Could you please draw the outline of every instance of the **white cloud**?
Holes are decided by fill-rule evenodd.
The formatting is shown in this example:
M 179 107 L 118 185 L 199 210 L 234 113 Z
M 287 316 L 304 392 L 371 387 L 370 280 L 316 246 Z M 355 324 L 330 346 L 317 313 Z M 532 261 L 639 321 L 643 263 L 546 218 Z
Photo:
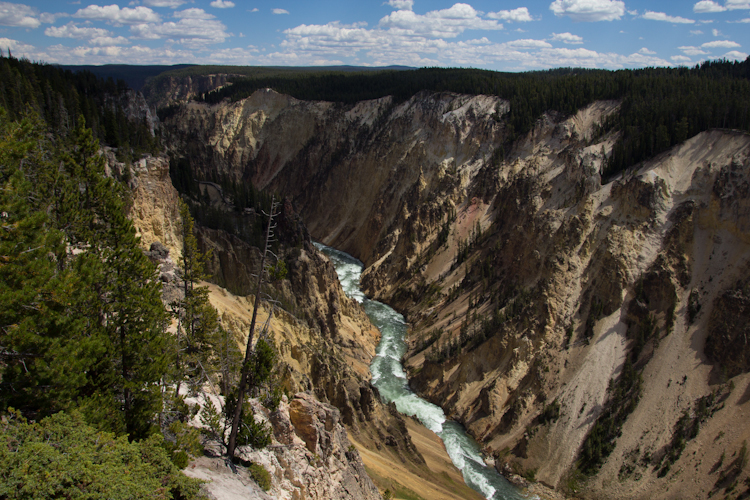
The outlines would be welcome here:
M 62 45 L 54 45 L 41 49 L 9 39 L 0 38 L 0 47 L 10 47 L 15 57 L 26 57 L 32 60 L 40 60 L 48 63 L 97 65 L 106 64 L 133 64 L 133 60 L 145 65 L 170 65 L 179 63 L 210 64 L 217 62 L 229 64 L 267 64 L 271 64 L 270 60 L 261 61 L 253 58 L 253 50 L 247 49 L 224 49 L 223 51 L 198 53 L 192 50 L 178 50 L 168 46 L 164 47 L 154 48 L 138 45 L 126 47 L 118 46 L 86 46 L 70 47 Z M 235 57 L 230 57 L 227 51 L 236 52 Z
M 750 18 L 746 18 L 741 20 L 735 21 L 737 23 L 750 23 Z
M 38 11 L 34 8 L 21 4 L 17 4 L 6 2 L 0 2 L 0 25 L 27 28 L 36 28 L 42 23 L 38 18 Z
M 60 38 L 87 39 L 91 39 L 97 37 L 111 36 L 111 32 L 105 29 L 100 28 L 82 27 L 77 26 L 72 22 L 70 22 L 64 26 L 56 27 L 52 26 L 47 28 L 44 32 L 45 36 Z
M 704 33 L 700 30 L 691 30 L 690 33 L 692 35 L 701 35 Z
M 258 8 L 254 8 L 248 11 L 252 13 L 259 12 L 259 9 Z
M 682 24 L 692 24 L 696 21 L 689 19 L 684 18 L 677 16 L 670 16 L 662 12 L 658 12 L 646 11 L 642 18 L 649 20 L 660 21 Z
M 552 33 L 552 41 L 560 41 L 567 44 L 583 44 L 583 38 L 577 35 L 572 34 L 568 32 L 563 33 Z
M 215 0 L 210 3 L 211 8 L 212 7 L 222 9 L 231 8 L 235 7 L 235 5 L 232 1 L 226 0 Z
M 414 2 L 413 0 L 390 0 L 384 4 L 400 10 L 412 10 Z
M 657 57 L 636 53 L 629 55 L 622 55 L 614 53 L 600 53 L 582 48 L 576 49 L 560 48 L 558 49 L 549 49 L 540 51 L 538 62 L 550 68 L 560 66 L 618 69 L 628 67 L 663 66 L 671 66 L 670 62 Z
M 396 11 L 386 16 L 380 20 L 379 26 L 389 29 L 395 33 L 410 35 L 426 36 L 434 38 L 453 38 L 468 30 L 500 30 L 504 26 L 495 20 L 488 20 L 480 18 L 480 13 L 468 4 L 458 3 L 449 8 L 436 11 L 430 11 L 423 15 L 416 14 L 411 11 Z
M 694 4 L 693 11 L 697 13 L 713 13 L 726 11 L 727 9 L 712 0 L 702 0 Z
M 107 46 L 126 45 L 130 43 L 128 39 L 122 36 L 113 37 L 109 36 L 103 36 L 99 37 L 95 37 L 89 40 L 89 44 L 97 46 Z
M 731 51 L 726 53 L 723 57 L 727 59 L 732 59 L 736 60 L 743 61 L 748 58 L 748 54 L 742 52 L 736 51 Z
M 272 8 L 272 13 L 275 14 L 279 15 L 284 14 L 289 14 L 289 11 L 285 10 L 287 9 L 278 8 L 274 8 L 273 10 Z
M 0 50 L 3 54 L 7 49 L 12 52 L 16 52 L 15 57 L 21 57 L 25 56 L 33 60 L 39 60 L 39 57 L 31 57 L 36 50 L 34 46 L 12 39 L 6 38 L 0 38 Z
M 549 48 L 553 46 L 547 42 L 543 40 L 525 39 L 521 39 L 513 41 L 507 42 L 502 45 L 509 47 L 520 49 Z
M 193 8 L 175 12 L 174 17 L 180 20 L 176 22 L 167 22 L 159 24 L 151 23 L 145 23 L 131 26 L 130 30 L 135 38 L 156 40 L 166 38 L 193 49 L 204 49 L 208 44 L 222 43 L 230 36 L 226 31 L 226 26 L 212 15 L 198 8 Z
M 150 7 L 165 7 L 174 9 L 188 2 L 185 0 L 143 0 L 143 4 Z
M 657 53 L 653 51 L 652 51 L 645 47 L 643 47 L 637 52 L 641 54 L 651 55 L 655 55 Z
M 545 40 L 524 39 L 501 43 L 493 43 L 485 37 L 463 41 L 449 41 L 406 34 L 398 29 L 366 28 L 364 24 L 344 25 L 337 22 L 324 25 L 299 26 L 285 32 L 286 37 L 276 52 L 268 53 L 255 47 L 208 50 L 191 50 L 171 44 L 156 48 L 139 45 L 126 47 L 116 46 L 84 46 L 69 48 L 58 44 L 40 51 L 30 46 L 24 55 L 11 46 L 17 56 L 25 55 L 31 59 L 64 64 L 110 64 L 139 62 L 139 64 L 174 64 L 178 63 L 260 65 L 322 65 L 355 64 L 377 66 L 400 64 L 411 66 L 457 66 L 488 67 L 503 64 L 515 70 L 524 70 L 565 66 L 614 69 L 650 66 L 669 66 L 675 63 L 647 54 L 638 53 L 627 55 L 612 53 L 602 53 L 582 48 L 554 48 Z M 191 19 L 202 24 L 218 21 L 214 20 Z M 9 45 L 0 39 L 0 47 Z
M 549 7 L 556 16 L 562 16 L 566 15 L 575 21 L 593 22 L 618 20 L 625 14 L 625 6 L 624 2 L 617 0 L 555 0 Z
M 713 29 L 712 32 L 713 36 L 715 37 L 722 36 L 722 33 L 717 29 Z
M 742 46 L 735 42 L 727 40 L 721 41 L 715 41 L 704 43 L 700 46 L 703 48 L 734 48 Z
M 158 48 L 152 48 L 138 45 L 129 47 L 115 46 L 91 47 L 80 46 L 72 48 L 59 45 L 50 47 L 45 50 L 45 61 L 66 64 L 131 64 L 135 60 L 144 65 L 163 64 L 175 64 L 175 61 L 184 62 L 199 62 L 193 52 L 175 50 L 166 47 Z
M 207 57 L 202 58 L 205 60 L 214 61 L 212 64 L 221 63 L 219 64 L 238 65 L 249 65 L 255 63 L 257 59 L 258 52 L 257 48 L 251 47 L 246 48 L 236 47 L 221 49 L 213 52 Z
M 352 64 L 367 60 L 369 65 L 377 66 L 397 64 L 413 66 L 456 66 L 489 67 L 500 64 L 510 65 L 513 70 L 548 68 L 563 66 L 603 68 L 617 69 L 626 67 L 669 66 L 671 62 L 646 54 L 623 55 L 612 53 L 604 54 L 585 49 L 554 48 L 545 40 L 522 39 L 501 43 L 493 43 L 485 37 L 463 41 L 453 41 L 414 35 L 400 28 L 384 29 L 380 26 L 370 29 L 359 26 L 346 26 L 339 23 L 331 23 L 324 25 L 302 25 L 285 31 L 286 38 L 276 53 L 259 56 L 256 65 L 275 64 L 305 65 L 314 60 L 339 60 Z
M 690 57 L 679 55 L 675 55 L 677 56 L 671 56 L 670 59 L 676 63 L 691 63 L 692 61 Z
M 725 4 L 727 9 L 733 10 L 738 9 L 750 9 L 750 0 L 726 0 Z
M 182 11 L 178 11 L 174 13 L 174 18 L 185 19 L 195 19 L 204 20 L 215 19 L 215 16 L 206 12 L 202 9 L 198 8 L 190 8 Z
M 512 22 L 529 22 L 533 20 L 529 13 L 528 9 L 525 7 L 521 7 L 516 9 L 510 10 L 503 10 L 496 12 L 491 12 L 487 14 L 487 18 L 495 19 Z
M 70 17 L 70 14 L 64 13 L 49 13 L 45 12 L 40 14 L 39 19 L 43 24 L 52 24 L 56 22 L 58 18 Z
M 681 46 L 677 48 L 687 55 L 689 56 L 704 55 L 708 54 L 709 53 L 705 51 L 698 47 L 690 46 Z
M 121 25 L 125 24 L 130 25 L 145 23 L 155 23 L 160 21 L 161 19 L 154 11 L 147 7 L 142 6 L 138 6 L 134 8 L 120 8 L 117 4 L 106 6 L 91 5 L 83 9 L 79 9 L 72 17 L 90 20 L 105 21 L 115 25 Z

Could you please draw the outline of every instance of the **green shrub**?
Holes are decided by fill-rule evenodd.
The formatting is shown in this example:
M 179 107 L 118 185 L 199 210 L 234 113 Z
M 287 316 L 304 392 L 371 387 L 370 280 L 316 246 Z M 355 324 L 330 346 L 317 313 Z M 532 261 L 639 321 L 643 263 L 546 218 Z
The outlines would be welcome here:
M 182 450 L 178 450 L 172 454 L 171 459 L 174 465 L 179 469 L 184 469 L 188 466 L 189 462 L 189 457 L 187 453 Z
M 184 476 L 170 459 L 162 445 L 162 435 L 156 434 L 140 442 L 128 442 L 127 437 L 99 431 L 86 424 L 81 414 L 60 412 L 37 423 L 29 423 L 17 412 L 11 410 L 0 422 L 0 498 L 7 500 L 15 499 L 102 498 L 177 499 L 186 500 L 197 498 L 201 482 Z
M 268 491 L 271 487 L 271 477 L 269 472 L 261 465 L 257 463 L 251 463 L 248 468 L 250 474 L 253 479 L 264 491 Z
M 252 411 L 249 407 L 247 410 L 243 409 L 239 432 L 238 430 L 237 442 L 239 446 L 249 445 L 256 449 L 263 449 L 271 443 L 271 439 L 272 429 L 264 422 L 257 422 Z

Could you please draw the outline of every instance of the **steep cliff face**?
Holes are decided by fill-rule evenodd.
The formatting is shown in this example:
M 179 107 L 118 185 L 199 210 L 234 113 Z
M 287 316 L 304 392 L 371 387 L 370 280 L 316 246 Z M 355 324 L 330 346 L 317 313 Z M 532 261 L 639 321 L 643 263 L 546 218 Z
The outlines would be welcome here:
M 124 169 L 130 168 L 129 183 L 132 191 L 132 206 L 130 210 L 130 216 L 144 249 L 148 249 L 153 243 L 158 242 L 165 246 L 174 260 L 180 260 L 182 241 L 179 214 L 178 194 L 172 185 L 169 173 L 169 160 L 165 157 L 150 157 L 144 158 L 129 166 L 115 161 L 114 155 L 110 155 L 109 164 L 118 176 L 122 178 Z
M 302 214 L 310 232 L 325 243 L 357 255 L 367 266 L 393 250 L 397 241 L 414 240 L 403 249 L 411 254 L 466 194 L 461 191 L 483 163 L 489 161 L 501 137 L 501 125 L 493 118 L 507 108 L 506 102 L 490 97 L 423 94 L 397 106 L 388 98 L 346 106 L 323 102 L 305 102 L 265 89 L 235 104 L 212 106 L 190 103 L 168 123 L 169 142 L 177 153 L 194 144 L 190 160 L 194 171 L 206 178 L 224 175 L 290 196 Z M 403 266 L 393 264 L 399 272 Z
M 729 486 L 717 480 L 722 451 L 735 454 L 750 431 L 739 423 L 747 410 L 746 287 L 750 239 L 746 192 L 750 173 L 750 138 L 742 133 L 707 131 L 605 183 L 599 173 L 616 137 L 597 133 L 605 117 L 618 110 L 617 102 L 598 102 L 568 118 L 548 113 L 527 137 L 507 145 L 502 118 L 508 103 L 493 97 L 422 93 L 397 106 L 387 98 L 351 106 L 299 101 L 264 90 L 241 102 L 221 106 L 187 105 L 166 125 L 172 145 L 201 144 L 191 159 L 195 170 L 210 178 L 214 172 L 293 196 L 314 238 L 352 253 L 367 264 L 362 283 L 369 295 L 384 299 L 404 312 L 412 325 L 406 361 L 413 386 L 464 424 L 501 466 L 505 461 L 518 470 L 536 470 L 536 478 L 554 486 L 610 498 L 700 496 Z M 681 472 L 694 469 L 697 485 L 681 481 Z M 697 421 L 701 432 L 684 434 L 687 420 Z M 614 433 L 603 446 L 599 434 L 605 428 Z
M 142 91 L 145 98 L 149 105 L 155 109 L 159 109 L 174 103 L 184 102 L 202 93 L 220 88 L 228 84 L 229 78 L 236 75 L 222 74 L 217 74 L 213 75 L 198 75 L 182 77 L 175 77 L 171 76 L 155 78 L 147 81 Z

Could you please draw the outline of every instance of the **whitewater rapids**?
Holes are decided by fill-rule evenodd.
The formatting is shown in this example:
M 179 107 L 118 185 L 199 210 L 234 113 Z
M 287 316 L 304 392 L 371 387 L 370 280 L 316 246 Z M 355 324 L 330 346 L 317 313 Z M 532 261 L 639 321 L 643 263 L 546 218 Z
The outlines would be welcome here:
M 382 399 L 387 403 L 394 402 L 399 412 L 406 415 L 415 416 L 429 429 L 434 432 L 442 439 L 448 454 L 456 467 L 462 472 L 466 484 L 479 492 L 489 500 L 518 500 L 527 499 L 493 468 L 486 466 L 478 446 L 460 424 L 447 419 L 441 408 L 419 397 L 410 390 L 401 359 L 406 350 L 405 339 L 407 325 L 402 315 L 385 304 L 368 299 L 358 287 L 363 266 L 360 261 L 341 251 L 316 243 L 316 247 L 329 257 L 336 270 L 345 293 L 362 304 L 371 321 L 381 331 L 381 339 L 370 367 L 373 385 L 378 388 Z

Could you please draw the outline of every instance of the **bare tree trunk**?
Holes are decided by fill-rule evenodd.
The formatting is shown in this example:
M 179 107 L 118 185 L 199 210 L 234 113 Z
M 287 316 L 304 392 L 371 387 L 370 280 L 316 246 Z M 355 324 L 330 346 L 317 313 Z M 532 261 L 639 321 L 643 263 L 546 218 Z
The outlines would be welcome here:
M 237 402 L 235 407 L 227 450 L 227 454 L 230 460 L 234 459 L 234 454 L 236 446 L 236 441 L 240 423 L 240 419 L 249 375 L 249 362 L 253 347 L 252 346 L 260 300 L 261 287 L 265 270 L 265 263 L 271 237 L 272 224 L 274 216 L 275 203 L 275 199 L 272 197 L 271 209 L 266 233 L 264 249 L 262 255 L 255 296 L 254 309 L 248 336 L 245 355 L 241 371 L 241 376 L 238 389 Z

